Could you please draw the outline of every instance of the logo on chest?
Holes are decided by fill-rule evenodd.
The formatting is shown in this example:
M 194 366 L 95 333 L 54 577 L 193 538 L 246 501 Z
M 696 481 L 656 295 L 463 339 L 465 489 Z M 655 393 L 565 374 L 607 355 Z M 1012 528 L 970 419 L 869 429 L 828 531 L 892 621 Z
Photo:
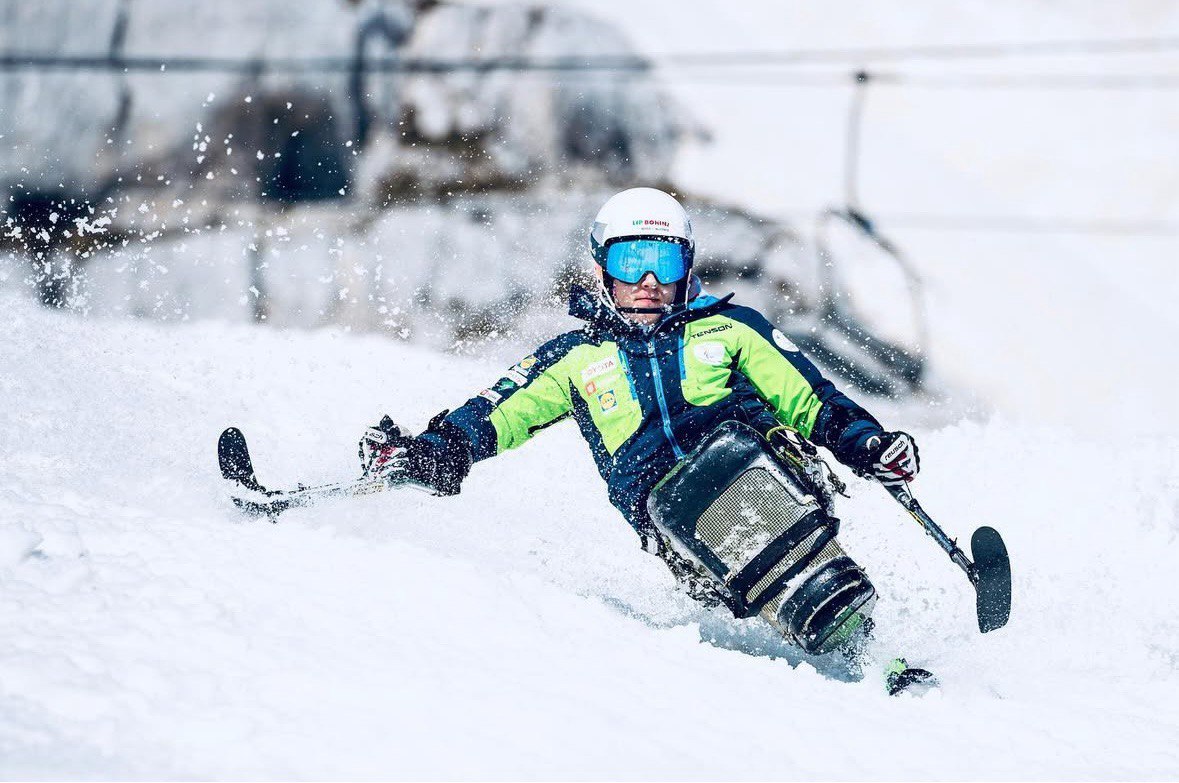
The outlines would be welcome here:
M 611 356 L 593 363 L 585 367 L 581 372 L 582 381 L 588 381 L 618 368 L 619 364 L 616 357 Z
M 612 388 L 597 395 L 597 399 L 602 413 L 606 414 L 612 412 L 617 408 L 618 402 L 617 396 Z
M 690 337 L 697 338 L 707 335 L 731 329 L 731 324 L 727 323 L 724 323 L 719 325 L 696 332 Z

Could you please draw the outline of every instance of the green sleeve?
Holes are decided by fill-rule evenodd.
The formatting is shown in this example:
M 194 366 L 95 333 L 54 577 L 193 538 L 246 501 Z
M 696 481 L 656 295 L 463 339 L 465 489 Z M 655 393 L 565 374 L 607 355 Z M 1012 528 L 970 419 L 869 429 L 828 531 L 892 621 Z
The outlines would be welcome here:
M 751 310 L 746 313 L 738 313 L 738 336 L 739 349 L 737 365 L 739 370 L 752 384 L 760 397 L 767 402 L 780 422 L 796 430 L 804 437 L 810 437 L 823 404 L 810 375 L 818 376 L 818 372 L 813 366 L 784 335 L 756 312 Z M 734 308 L 739 311 L 747 308 Z
M 504 376 L 491 387 L 483 390 L 447 416 L 447 420 L 461 428 L 472 443 L 472 458 L 477 461 L 491 457 L 522 444 L 536 432 L 570 415 L 572 404 L 564 359 L 571 348 L 581 341 L 575 332 L 551 341 L 507 370 Z
M 572 408 L 570 393 L 567 381 L 558 374 L 558 365 L 543 370 L 505 397 L 490 410 L 489 419 L 496 432 L 496 452 L 500 453 L 519 446 L 531 437 L 533 433 L 570 415 Z

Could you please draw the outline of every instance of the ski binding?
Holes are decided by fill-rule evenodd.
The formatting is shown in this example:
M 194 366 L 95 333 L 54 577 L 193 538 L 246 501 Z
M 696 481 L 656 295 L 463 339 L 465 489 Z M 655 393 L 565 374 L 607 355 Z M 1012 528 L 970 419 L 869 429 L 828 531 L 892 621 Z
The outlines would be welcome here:
M 931 672 L 922 668 L 910 667 L 904 658 L 894 658 L 885 669 L 886 689 L 890 697 L 905 693 L 910 693 L 914 695 L 922 695 L 938 685 L 938 681 Z

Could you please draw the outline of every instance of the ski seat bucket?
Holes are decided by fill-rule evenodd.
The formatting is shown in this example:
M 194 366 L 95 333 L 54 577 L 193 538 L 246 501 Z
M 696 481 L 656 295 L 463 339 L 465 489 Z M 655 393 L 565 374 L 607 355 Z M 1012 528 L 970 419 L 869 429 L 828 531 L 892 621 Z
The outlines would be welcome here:
M 877 593 L 864 573 L 835 540 L 839 522 L 827 513 L 810 484 L 774 455 L 763 437 L 750 426 L 733 421 L 723 423 L 657 485 L 648 499 L 648 511 L 657 529 L 676 551 L 722 587 L 736 616 L 749 617 L 759 613 L 787 638 L 812 654 L 831 651 L 850 638 L 870 614 Z

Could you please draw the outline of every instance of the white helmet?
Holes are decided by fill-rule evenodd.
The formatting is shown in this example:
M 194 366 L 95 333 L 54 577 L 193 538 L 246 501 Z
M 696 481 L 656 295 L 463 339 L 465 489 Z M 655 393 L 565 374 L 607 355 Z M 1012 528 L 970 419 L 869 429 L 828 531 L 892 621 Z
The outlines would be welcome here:
M 622 191 L 613 196 L 603 205 L 596 216 L 590 236 L 590 249 L 596 263 L 600 266 L 605 265 L 605 244 L 611 240 L 623 238 L 648 238 L 681 240 L 693 253 L 694 243 L 690 222 L 684 209 L 674 197 L 655 188 L 639 187 Z
M 685 274 L 676 297 L 676 302 L 681 305 L 686 301 L 691 267 L 694 256 L 694 241 L 690 222 L 684 209 L 674 197 L 654 188 L 640 187 L 621 191 L 609 199 L 597 213 L 590 235 L 590 251 L 602 277 L 606 294 L 612 299 L 610 275 L 606 272 L 608 247 L 619 240 L 656 240 L 671 241 L 684 246 L 683 257 L 686 264 Z

